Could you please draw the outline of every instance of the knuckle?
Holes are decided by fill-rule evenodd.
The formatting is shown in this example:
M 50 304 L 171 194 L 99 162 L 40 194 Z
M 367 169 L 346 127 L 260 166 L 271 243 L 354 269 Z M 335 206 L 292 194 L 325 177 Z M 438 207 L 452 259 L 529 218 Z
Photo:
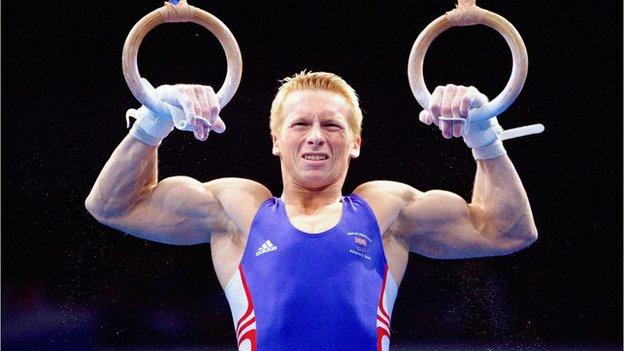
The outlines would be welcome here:
M 439 103 L 434 103 L 430 104 L 430 109 L 433 114 L 438 114 L 440 110 L 441 107 Z
M 194 105 L 192 101 L 188 98 L 183 98 L 180 102 L 183 107 L 184 108 L 188 109 L 192 109 Z
M 445 91 L 455 91 L 457 88 L 457 86 L 453 84 L 448 84 L 444 87 Z
M 189 95 L 193 94 L 193 90 L 192 86 L 186 85 L 178 85 L 180 92 L 184 93 L 185 94 Z

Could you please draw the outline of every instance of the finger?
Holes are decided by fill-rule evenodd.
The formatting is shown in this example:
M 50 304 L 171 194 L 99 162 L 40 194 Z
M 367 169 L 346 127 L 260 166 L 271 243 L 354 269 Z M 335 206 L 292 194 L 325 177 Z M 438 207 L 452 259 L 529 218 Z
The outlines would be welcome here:
M 451 107 L 454 99 L 457 88 L 455 85 L 449 84 L 444 87 L 443 93 L 440 110 L 440 117 L 452 118 L 452 113 Z M 449 140 L 452 136 L 452 123 L 448 121 L 442 121 L 441 119 L 439 127 L 442 132 L 443 136 Z
M 460 113 L 461 117 L 466 118 L 467 118 L 469 113 L 469 109 L 472 108 L 474 102 L 478 93 L 478 91 L 473 87 L 469 87 L 465 94 L 463 95 L 460 106 Z
M 210 119 L 210 112 L 211 108 L 209 99 L 207 97 L 207 87 L 199 85 L 195 85 L 193 89 L 198 105 L 201 109 L 201 114 L 195 119 L 195 123 L 194 127 L 197 132 L 195 135 L 196 139 L 201 141 L 205 141 L 208 137 L 209 130 L 210 126 L 206 125 L 205 121 Z
M 197 118 L 193 117 L 192 122 L 193 127 L 193 131 L 194 137 L 198 140 L 202 140 L 204 133 L 203 127 L 201 127 L 201 124 Z
M 192 101 L 188 96 L 184 95 L 179 95 L 176 99 L 177 102 L 180 106 L 184 112 L 186 118 L 188 122 L 189 120 L 194 127 L 194 123 L 193 121 L 195 117 L 195 113 L 194 106 Z
M 430 125 L 431 124 L 431 120 L 428 118 L 430 114 L 428 111 L 424 110 L 422 110 L 419 114 L 419 118 L 420 122 Z
M 439 86 L 437 87 L 436 87 L 430 99 L 429 100 L 429 104 L 428 109 L 436 119 L 440 114 L 440 110 L 441 106 L 444 87 L 440 86 Z
M 200 98 L 197 94 L 196 86 L 189 86 L 184 89 L 185 94 L 189 99 L 192 103 L 193 109 L 193 113 L 191 121 L 193 127 L 193 131 L 194 137 L 198 140 L 204 139 L 204 135 L 205 133 L 203 125 L 199 121 L 198 117 L 202 117 L 203 115 L 202 102 L 200 102 Z
M 450 121 L 448 121 L 440 120 L 438 126 L 438 127 L 442 133 L 443 137 L 447 139 L 450 139 L 452 135 L 450 131 L 451 129 L 452 122 Z
M 473 101 L 470 107 L 471 108 L 478 108 L 483 106 L 489 102 L 489 98 L 474 87 L 470 87 L 471 93 L 473 96 Z
M 208 139 L 210 131 L 211 131 L 210 129 L 206 128 L 205 130 L 205 134 L 204 134 L 202 139 L 200 140 L 202 141 L 206 141 Z
M 194 116 L 199 116 L 199 117 L 203 116 L 203 114 L 201 104 L 195 92 L 195 88 L 194 87 L 190 87 L 186 89 L 185 90 L 186 94 L 189 98 L 192 101 L 193 105 Z
M 216 120 L 219 116 L 220 108 L 219 100 L 212 87 L 208 86 L 206 90 L 205 91 L 207 100 L 209 101 L 210 105 L 210 115 L 208 119 L 212 125 L 213 124 L 214 124 Z
M 424 110 L 421 112 L 423 124 L 424 123 L 430 125 L 434 123 L 435 123 L 436 127 L 438 125 L 438 121 L 436 118 L 435 120 L 433 116 L 429 111 L 425 110 Z
M 198 127 L 200 130 L 200 139 L 201 141 L 205 141 L 208 137 L 208 135 L 210 131 L 210 127 L 204 122 L 205 120 L 206 119 L 199 120 L 198 118 Z
M 461 118 L 460 109 L 462 98 L 466 89 L 463 87 L 458 87 L 456 91 L 455 95 L 451 104 L 451 112 L 453 118 Z M 451 130 L 453 137 L 459 137 L 461 136 L 463 124 L 460 122 L 452 122 Z
M 210 120 L 210 114 L 211 108 L 207 93 L 207 87 L 199 85 L 195 85 L 193 89 L 198 102 L 201 109 L 201 114 L 200 116 L 206 119 Z
M 477 95 L 477 97 L 473 103 L 473 106 L 471 107 L 477 107 L 477 108 L 485 105 L 489 102 L 489 98 L 484 94 L 479 92 Z
M 199 139 L 198 137 L 198 140 L 203 141 L 207 140 L 210 132 L 210 127 L 207 120 L 202 118 L 197 120 L 197 124 L 201 130 L 201 134 Z
M 217 116 L 212 125 L 211 130 L 212 130 L 218 133 L 222 133 L 226 130 L 226 126 L 223 120 L 218 116 Z

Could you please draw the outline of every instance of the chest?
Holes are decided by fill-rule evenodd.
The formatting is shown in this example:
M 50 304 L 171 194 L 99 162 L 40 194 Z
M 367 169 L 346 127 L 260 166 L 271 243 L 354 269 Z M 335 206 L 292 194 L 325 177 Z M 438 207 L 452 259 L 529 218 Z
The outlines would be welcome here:
M 347 203 L 344 208 L 339 204 L 314 213 L 300 213 L 295 208 L 278 207 L 273 211 L 266 211 L 258 217 L 249 235 L 243 263 L 250 266 L 263 267 L 257 271 L 271 274 L 285 270 L 283 274 L 293 274 L 310 278 L 315 277 L 338 276 L 338 270 L 343 269 L 346 276 L 361 269 L 382 272 L 385 266 L 382 241 L 373 217 L 367 211 L 357 211 L 352 204 Z
M 313 234 L 321 233 L 335 227 L 340 222 L 342 215 L 342 208 L 341 204 L 335 204 L 313 212 L 305 212 L 295 208 L 290 207 L 286 207 L 286 211 L 290 222 L 294 227 L 303 232 Z

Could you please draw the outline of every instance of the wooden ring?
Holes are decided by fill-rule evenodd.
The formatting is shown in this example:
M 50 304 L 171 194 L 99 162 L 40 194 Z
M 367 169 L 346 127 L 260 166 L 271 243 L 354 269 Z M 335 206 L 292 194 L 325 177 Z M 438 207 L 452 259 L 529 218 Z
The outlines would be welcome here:
M 137 59 L 139 46 L 147 33 L 160 24 L 168 22 L 193 22 L 206 28 L 217 38 L 225 51 L 227 63 L 227 72 L 224 83 L 217 93 L 218 100 L 222 109 L 229 102 L 235 93 L 240 83 L 242 72 L 242 59 L 239 47 L 232 33 L 219 19 L 205 11 L 187 4 L 186 0 L 182 0 L 176 5 L 166 2 L 163 7 L 153 11 L 145 16 L 134 25 L 127 37 L 123 48 L 122 59 L 123 73 L 129 88 L 137 100 L 151 110 L 159 112 L 169 111 L 161 100 L 143 86 L 138 69 Z
M 514 26 L 502 17 L 492 12 L 479 8 L 475 4 L 470 10 L 471 19 L 457 22 L 457 17 L 465 16 L 465 9 L 459 7 L 438 18 L 429 24 L 418 36 L 411 50 L 408 62 L 408 77 L 411 89 L 416 99 L 423 109 L 428 109 L 431 95 L 425 84 L 423 74 L 423 65 L 426 52 L 433 40 L 444 31 L 452 27 L 479 24 L 488 26 L 498 31 L 505 39 L 512 52 L 513 64 L 511 75 L 503 91 L 494 99 L 487 104 L 479 108 L 470 110 L 468 118 L 475 120 L 483 120 L 499 115 L 510 106 L 520 93 L 526 79 L 528 68 L 528 55 L 523 41 Z

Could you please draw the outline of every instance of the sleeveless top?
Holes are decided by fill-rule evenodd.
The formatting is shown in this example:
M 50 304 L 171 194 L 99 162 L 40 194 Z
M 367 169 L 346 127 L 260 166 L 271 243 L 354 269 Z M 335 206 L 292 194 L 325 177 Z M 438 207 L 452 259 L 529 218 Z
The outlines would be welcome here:
M 329 230 L 316 234 L 309 234 L 295 228 L 288 219 L 284 202 L 279 198 L 268 199 L 260 207 L 252 223 L 244 253 L 237 270 L 225 288 L 225 293 L 231 308 L 239 351 L 322 350 L 388 350 L 390 339 L 390 319 L 398 288 L 389 272 L 378 225 L 371 209 L 365 201 L 356 195 L 342 197 L 342 216 L 338 224 Z

